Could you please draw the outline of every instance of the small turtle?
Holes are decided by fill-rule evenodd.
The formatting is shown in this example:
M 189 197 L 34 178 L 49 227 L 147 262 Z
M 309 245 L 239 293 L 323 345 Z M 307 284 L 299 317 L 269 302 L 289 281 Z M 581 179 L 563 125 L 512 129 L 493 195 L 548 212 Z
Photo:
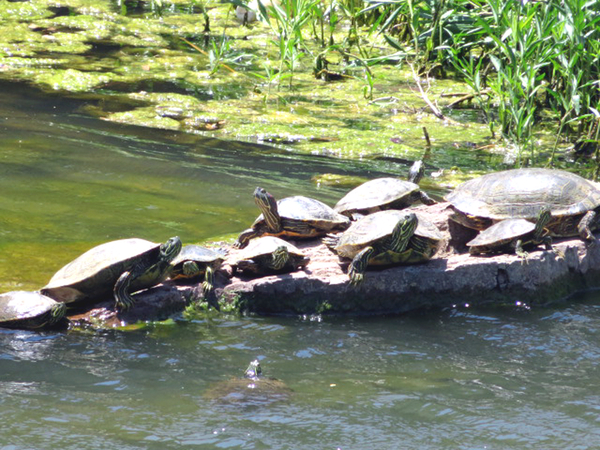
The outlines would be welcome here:
M 550 207 L 545 207 L 541 209 L 535 224 L 530 221 L 523 219 L 507 219 L 497 223 L 482 231 L 472 240 L 466 244 L 469 248 L 470 253 L 474 255 L 485 253 L 495 253 L 508 251 L 516 253 L 526 263 L 528 253 L 522 248 L 526 245 L 537 245 L 544 243 L 547 250 L 552 250 L 551 240 L 550 236 L 544 236 L 545 226 L 551 221 L 551 214 Z
M 281 381 L 276 379 L 264 376 L 258 360 L 253 360 L 246 370 L 243 377 L 216 383 L 205 395 L 205 397 L 223 405 L 248 406 L 256 406 L 267 405 L 276 402 L 288 400 L 294 392 Z
M 408 181 L 390 177 L 373 179 L 362 184 L 347 193 L 333 208 L 336 212 L 355 219 L 367 214 L 388 209 L 404 209 L 419 200 L 424 204 L 431 205 L 437 203 L 420 189 L 417 183 L 423 177 L 424 169 L 421 161 L 417 161 L 410 169 Z
M 37 329 L 58 324 L 64 318 L 66 311 L 66 305 L 50 298 L 37 292 L 19 291 L 12 291 L 0 295 L 0 326 L 5 327 L 14 328 Z
M 331 208 L 318 200 L 301 196 L 288 197 L 278 201 L 263 188 L 257 187 L 254 192 L 255 201 L 262 213 L 255 221 L 251 228 L 242 232 L 234 245 L 238 248 L 244 248 L 251 239 L 264 235 L 293 237 L 300 238 L 310 238 L 324 235 L 329 232 L 336 230 L 344 230 L 350 225 L 350 221 L 347 217 L 337 213 Z
M 454 209 L 452 220 L 472 229 L 482 230 L 497 222 L 507 219 L 522 219 L 535 220 L 542 208 L 548 205 L 551 209 L 552 220 L 545 226 L 552 237 L 578 236 L 587 241 L 595 241 L 591 230 L 597 228 L 596 212 L 600 207 L 600 190 L 591 182 L 575 174 L 561 170 L 537 168 L 515 169 L 492 173 L 466 182 L 460 185 L 446 197 Z
M 159 244 L 137 238 L 117 240 L 102 244 L 89 250 L 59 270 L 40 292 L 60 302 L 68 303 L 75 302 L 90 302 L 101 300 L 112 292 L 118 309 L 128 309 L 136 302 L 130 293 L 151 287 L 162 282 L 170 273 L 172 260 L 179 254 L 182 245 L 179 237 L 173 237 L 163 244 Z
M 196 245 L 185 245 L 182 249 L 178 256 L 172 261 L 172 268 L 170 274 L 171 280 L 189 280 L 205 276 L 202 285 L 205 297 L 206 299 L 211 294 L 214 288 L 214 273 L 221 265 L 224 260 L 225 254 L 211 249 Z
M 243 251 L 237 255 L 232 263 L 232 267 L 242 271 L 246 271 L 261 275 L 264 274 L 288 272 L 297 270 L 299 268 L 304 268 L 310 260 L 302 251 L 290 243 L 273 236 L 265 236 L 252 241 Z
M 366 216 L 353 223 L 346 231 L 339 235 L 329 236 L 322 241 L 341 257 L 352 259 L 349 270 L 350 283 L 355 285 L 360 284 L 363 280 L 367 265 L 383 265 L 413 264 L 427 261 L 433 257 L 438 250 L 443 238 L 438 228 L 422 216 L 408 210 L 388 210 L 374 213 Z

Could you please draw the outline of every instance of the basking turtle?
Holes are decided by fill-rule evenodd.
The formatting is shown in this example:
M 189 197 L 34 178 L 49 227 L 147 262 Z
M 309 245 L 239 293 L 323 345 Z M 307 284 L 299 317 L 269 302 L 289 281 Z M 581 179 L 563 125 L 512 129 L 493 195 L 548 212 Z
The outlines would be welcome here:
M 435 204 L 436 202 L 420 189 L 417 183 L 422 178 L 424 171 L 422 161 L 417 161 L 411 168 L 408 181 L 390 177 L 373 179 L 362 184 L 347 193 L 333 208 L 338 213 L 354 218 L 359 218 L 360 216 L 383 210 L 394 209 L 403 209 L 410 206 L 418 200 L 427 205 Z
M 254 359 L 245 371 L 244 377 L 220 382 L 213 386 L 205 395 L 206 398 L 225 405 L 248 406 L 258 406 L 270 404 L 275 402 L 288 400 L 294 392 L 281 381 L 276 379 L 263 376 L 261 367 L 258 361 Z
M 278 201 L 263 188 L 257 187 L 254 192 L 255 201 L 262 213 L 255 221 L 250 229 L 243 231 L 234 245 L 239 248 L 245 247 L 251 239 L 264 235 L 297 237 L 298 238 L 309 238 L 321 236 L 331 231 L 346 229 L 351 222 L 347 217 L 337 213 L 331 208 L 318 200 L 301 196 L 288 197 Z
M 19 291 L 14 291 L 0 294 L 0 326 L 4 327 L 15 328 L 37 329 L 42 327 L 55 325 L 64 318 L 66 311 L 66 305 L 50 298 L 37 292 Z
M 600 190 L 591 182 L 577 175 L 561 170 L 533 168 L 502 171 L 488 174 L 463 183 L 446 197 L 454 209 L 453 220 L 467 227 L 482 230 L 499 221 L 507 219 L 522 219 L 535 220 L 543 206 L 550 206 L 552 217 L 546 227 L 551 236 L 581 236 L 583 240 L 593 241 L 592 229 L 597 228 L 595 217 L 600 204 Z
M 214 278 L 214 273 L 221 265 L 224 260 L 225 254 L 208 248 L 196 245 L 185 245 L 182 249 L 178 256 L 172 261 L 172 268 L 170 274 L 171 280 L 188 280 L 204 276 L 204 280 L 202 284 L 205 297 L 208 297 L 213 290 Z
M 251 272 L 257 274 L 264 274 L 288 272 L 297 270 L 299 268 L 304 268 L 310 260 L 302 251 L 290 243 L 273 236 L 265 236 L 252 241 L 243 251 L 237 254 L 231 266 L 239 270 Z
M 136 302 L 130 293 L 151 287 L 163 281 L 170 273 L 172 260 L 179 254 L 182 245 L 179 237 L 173 237 L 163 244 L 158 244 L 138 238 L 117 240 L 102 244 L 89 250 L 59 270 L 41 291 L 45 295 L 64 303 L 100 300 L 113 293 L 117 308 L 128 309 Z
M 437 227 L 423 217 L 409 210 L 388 210 L 374 213 L 366 216 L 353 223 L 347 230 L 340 235 L 325 237 L 324 242 L 341 257 L 352 259 L 349 270 L 350 283 L 355 285 L 360 284 L 363 280 L 367 265 L 382 265 L 413 264 L 427 261 L 435 255 L 443 239 L 442 235 Z
M 469 248 L 470 253 L 475 255 L 483 253 L 493 253 L 509 251 L 515 253 L 525 261 L 526 261 L 528 254 L 523 248 L 526 245 L 537 245 L 544 243 L 547 250 L 552 250 L 551 239 L 549 236 L 544 236 L 544 229 L 551 219 L 550 207 L 547 206 L 541 209 L 535 224 L 530 221 L 523 219 L 507 219 L 497 223 L 482 231 L 472 240 L 466 244 Z

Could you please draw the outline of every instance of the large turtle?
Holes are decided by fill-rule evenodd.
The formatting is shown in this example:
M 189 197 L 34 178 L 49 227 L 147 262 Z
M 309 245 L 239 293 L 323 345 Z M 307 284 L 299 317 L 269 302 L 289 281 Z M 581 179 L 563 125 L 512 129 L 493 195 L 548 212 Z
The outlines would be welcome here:
M 302 251 L 292 244 L 274 236 L 263 236 L 263 237 L 253 240 L 245 249 L 237 254 L 230 265 L 235 269 L 261 275 L 265 274 L 289 272 L 305 267 L 310 260 Z
M 479 230 L 485 229 L 494 223 L 507 219 L 522 219 L 535 220 L 542 208 L 549 205 L 552 213 L 552 219 L 546 226 L 551 236 L 581 236 L 584 240 L 593 241 L 592 229 L 596 228 L 596 212 L 600 206 L 600 190 L 591 182 L 577 175 L 561 170 L 534 168 L 516 169 L 492 173 L 463 183 L 446 197 L 454 209 L 453 220 L 467 227 Z
M 281 381 L 276 379 L 264 376 L 258 360 L 253 360 L 246 370 L 243 377 L 220 382 L 213 386 L 204 396 L 208 399 L 224 405 L 247 406 L 256 406 L 267 405 L 275 402 L 288 400 L 294 392 Z
M 352 218 L 357 218 L 364 215 L 383 210 L 392 209 L 404 209 L 419 200 L 428 206 L 437 203 L 419 188 L 417 183 L 422 178 L 424 171 L 422 161 L 417 161 L 411 168 L 408 181 L 390 177 L 378 178 L 363 183 L 346 194 L 333 208 L 337 212 Z
M 551 219 L 551 212 L 549 206 L 542 208 L 535 223 L 524 219 L 507 219 L 497 223 L 482 231 L 472 240 L 466 244 L 469 248 L 470 253 L 474 255 L 486 253 L 513 252 L 526 261 L 528 254 L 523 247 L 527 245 L 537 245 L 544 243 L 547 250 L 552 250 L 551 240 L 550 236 L 544 235 L 545 228 Z
M 380 265 L 413 264 L 427 261 L 435 255 L 443 239 L 442 235 L 438 228 L 421 215 L 409 210 L 388 210 L 374 213 L 366 216 L 353 223 L 350 227 L 340 235 L 325 237 L 324 242 L 341 257 L 352 259 L 349 270 L 350 284 L 360 284 L 363 280 L 367 266 L 374 265 Z
M 172 262 L 172 268 L 170 274 L 171 280 L 191 280 L 195 278 L 205 277 L 202 285 L 205 297 L 206 299 L 211 294 L 214 288 L 214 273 L 221 265 L 224 260 L 225 255 L 221 252 L 197 245 L 185 245 L 177 257 Z
M 239 248 L 244 248 L 251 239 L 264 235 L 297 237 L 298 238 L 310 238 L 324 235 L 330 231 L 347 229 L 351 221 L 347 217 L 337 213 L 331 208 L 318 200 L 301 196 L 288 197 L 278 201 L 263 188 L 257 187 L 254 192 L 255 201 L 262 213 L 255 221 L 251 228 L 242 232 L 234 245 Z
M 50 298 L 37 292 L 21 291 L 12 291 L 0 295 L 0 326 L 5 327 L 14 328 L 37 329 L 58 324 L 64 318 L 66 311 L 66 305 Z
M 100 300 L 113 293 L 117 308 L 122 309 L 129 309 L 135 302 L 130 293 L 151 287 L 163 281 L 170 273 L 172 260 L 179 254 L 182 245 L 179 237 L 173 237 L 163 244 L 159 244 L 136 238 L 117 240 L 102 244 L 89 250 L 59 270 L 41 291 L 45 295 L 64 303 Z

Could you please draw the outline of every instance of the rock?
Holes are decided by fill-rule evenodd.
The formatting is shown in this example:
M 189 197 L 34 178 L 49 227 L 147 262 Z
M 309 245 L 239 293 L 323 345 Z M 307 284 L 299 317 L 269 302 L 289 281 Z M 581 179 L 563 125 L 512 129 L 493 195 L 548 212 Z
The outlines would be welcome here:
M 554 247 L 562 252 L 562 257 L 541 247 L 530 251 L 527 265 L 513 253 L 490 256 L 472 256 L 465 252 L 464 244 L 474 235 L 470 230 L 460 229 L 448 219 L 449 211 L 446 203 L 418 208 L 440 227 L 448 242 L 433 259 L 425 264 L 393 267 L 380 270 L 369 269 L 364 283 L 357 287 L 350 286 L 346 272 L 348 261 L 341 264 L 339 258 L 317 240 L 294 242 L 312 258 L 305 270 L 288 274 L 251 278 L 239 273 L 230 278 L 223 274 L 215 280 L 215 292 L 221 302 L 235 302 L 242 310 L 258 314 L 295 315 L 319 314 L 364 315 L 399 313 L 430 307 L 442 308 L 457 305 L 479 305 L 493 302 L 507 304 L 544 304 L 565 299 L 575 292 L 600 286 L 600 243 L 588 247 L 577 237 L 554 243 Z M 82 323 L 102 322 L 122 325 L 139 321 L 164 319 L 182 310 L 193 299 L 202 295 L 200 286 L 179 286 L 165 284 L 136 295 L 137 303 L 131 311 L 116 314 L 112 299 L 75 319 Z M 224 264 L 224 273 L 231 276 L 231 269 Z M 450 240 L 450 228 L 454 234 Z

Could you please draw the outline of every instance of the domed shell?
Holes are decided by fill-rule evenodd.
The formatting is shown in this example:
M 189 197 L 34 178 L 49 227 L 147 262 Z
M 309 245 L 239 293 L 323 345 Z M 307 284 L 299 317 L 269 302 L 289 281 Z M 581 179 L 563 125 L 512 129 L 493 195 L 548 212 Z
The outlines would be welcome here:
M 67 311 L 65 305 L 37 292 L 21 291 L 12 291 L 0 295 L 0 326 L 5 326 L 29 328 L 36 328 L 55 323 L 61 320 Z
M 386 177 L 388 178 L 379 178 L 368 181 L 360 185 L 349 192 L 335 205 L 333 209 L 340 214 L 350 214 L 354 212 L 370 213 L 387 209 L 401 209 L 411 205 L 419 198 L 420 187 L 414 183 L 396 178 Z
M 112 292 L 115 282 L 122 273 L 130 269 L 139 261 L 144 258 L 158 258 L 160 244 L 137 238 L 132 238 L 108 242 L 94 247 L 60 269 L 40 292 L 58 301 L 68 303 L 83 300 L 92 296 L 98 298 L 102 297 Z M 132 282 L 131 292 L 149 287 L 146 279 L 137 279 Z M 152 285 L 163 281 L 159 280 L 150 284 Z
M 272 254 L 275 250 L 281 246 L 285 246 L 290 254 L 303 257 L 306 255 L 302 251 L 292 244 L 282 239 L 272 236 L 264 236 L 250 242 L 248 246 L 236 256 L 235 260 L 250 259 L 262 256 L 266 256 Z
M 534 231 L 536 226 L 534 223 L 524 219 L 508 219 L 497 223 L 479 233 L 473 240 L 469 241 L 466 245 L 470 247 L 489 247 L 500 246 L 505 243 L 524 236 Z
M 582 214 L 600 206 L 600 190 L 589 181 L 575 174 L 561 170 L 530 168 L 528 169 L 516 169 L 488 174 L 461 184 L 451 193 L 446 198 L 456 209 L 467 215 L 498 220 L 512 218 L 535 219 L 542 207 L 549 205 L 554 218 Z
M 277 201 L 278 214 L 285 219 L 292 219 L 311 224 L 319 225 L 330 224 L 334 227 L 338 225 L 344 225 L 350 221 L 347 217 L 337 213 L 330 207 L 324 203 L 315 199 L 302 196 L 287 197 Z M 253 227 L 264 221 L 264 217 L 261 213 L 254 222 Z
M 193 261 L 203 263 L 211 263 L 219 260 L 223 261 L 225 255 L 218 251 L 198 245 L 185 245 L 182 249 L 178 256 L 173 260 L 172 265 L 175 267 L 182 264 L 187 261 Z
M 359 250 L 379 240 L 390 236 L 399 220 L 414 211 L 406 210 L 387 210 L 374 213 L 364 217 L 355 222 L 345 231 L 341 235 L 334 250 L 342 257 L 353 258 Z M 418 223 L 414 234 L 434 241 L 442 241 L 443 237 L 438 228 L 421 215 L 417 213 Z

